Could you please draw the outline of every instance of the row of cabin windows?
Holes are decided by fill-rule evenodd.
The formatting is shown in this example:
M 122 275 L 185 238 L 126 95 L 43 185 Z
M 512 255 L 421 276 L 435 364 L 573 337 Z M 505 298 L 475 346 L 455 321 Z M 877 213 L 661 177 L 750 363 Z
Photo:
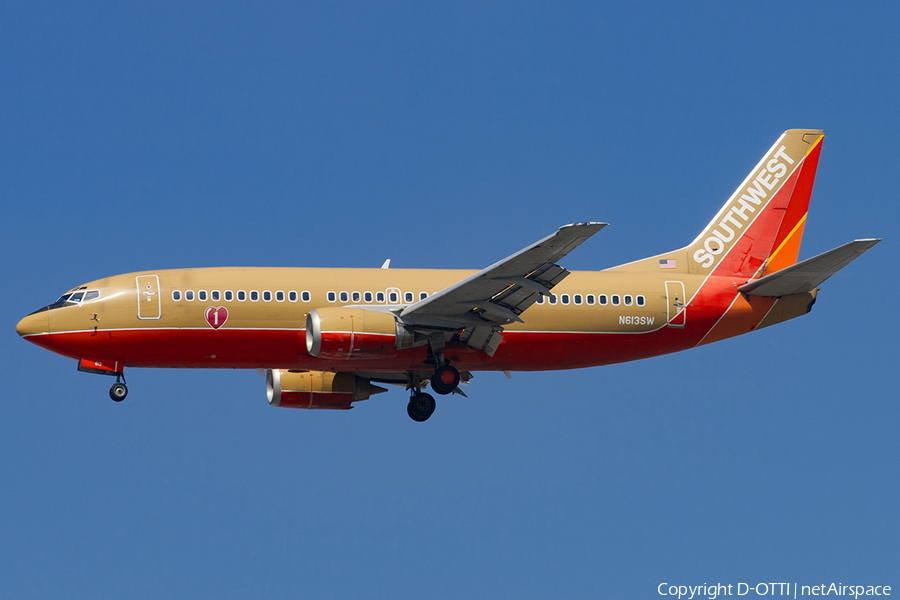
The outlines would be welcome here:
M 294 291 L 285 292 L 280 290 L 273 292 L 265 289 L 261 294 L 256 290 L 246 291 L 240 290 L 235 293 L 229 289 L 221 293 L 216 289 L 208 293 L 204 290 L 197 291 L 187 290 L 183 293 L 179 290 L 174 290 L 171 297 L 175 301 L 193 301 L 195 298 L 200 301 L 232 301 L 236 298 L 240 302 L 248 300 L 255 302 L 261 300 L 268 302 L 275 300 L 280 303 L 286 300 L 296 303 L 299 299 L 305 302 L 311 302 L 311 294 L 307 291 L 298 292 Z M 552 294 L 547 297 L 541 295 L 536 304 L 565 305 L 574 304 L 625 306 L 645 306 L 645 297 L 641 295 L 633 296 L 628 294 L 624 295 L 564 294 L 558 295 Z M 339 291 L 341 292 L 328 291 L 326 295 L 327 301 L 331 303 L 338 301 L 345 303 L 350 302 L 381 303 L 398 304 L 401 296 L 400 291 L 356 292 Z M 416 295 L 412 292 L 406 292 L 401 294 L 405 303 L 414 303 Z M 419 292 L 418 299 L 423 300 L 428 297 L 428 292 Z
M 373 293 L 369 291 L 361 292 L 356 291 L 352 292 L 343 291 L 337 292 L 331 291 L 327 292 L 326 297 L 327 301 L 332 303 L 338 301 L 345 303 L 351 301 L 355 303 L 363 302 L 368 303 L 381 303 L 396 304 L 400 302 L 401 294 L 405 303 L 409 304 L 414 302 L 416 298 L 416 294 L 409 292 L 402 293 L 396 290 L 386 292 L 380 291 Z M 419 292 L 418 299 L 423 300 L 428 297 L 428 292 Z
M 597 295 L 591 294 L 584 295 L 580 294 L 561 294 L 558 298 L 556 294 L 552 294 L 545 299 L 544 295 L 538 299 L 537 304 L 549 303 L 551 305 L 556 305 L 558 301 L 563 305 L 568 305 L 571 303 L 575 305 L 580 305 L 584 304 L 591 305 L 597 304 L 603 306 L 610 304 L 614 306 L 624 305 L 625 306 L 631 306 L 635 304 L 642 307 L 645 306 L 645 297 L 642 295 L 633 296 L 628 294 L 624 295 L 614 294 L 610 295 L 602 294 Z
M 282 303 L 286 298 L 291 302 L 297 302 L 298 298 L 304 302 L 311 302 L 311 294 L 307 291 L 298 292 L 294 291 L 285 292 L 281 290 L 273 292 L 266 290 L 261 293 L 255 290 L 248 292 L 241 290 L 234 292 L 228 289 L 221 294 L 217 289 L 210 292 L 203 290 L 195 292 L 191 290 L 173 290 L 172 295 L 173 301 L 192 301 L 196 299 L 200 301 L 219 301 L 223 299 L 228 302 L 236 299 L 242 302 L 248 300 L 255 302 L 261 300 L 268 302 L 274 300 Z M 351 292 L 343 291 L 339 292 L 329 291 L 326 295 L 328 302 L 337 302 L 339 297 L 341 303 L 351 302 L 384 303 L 387 298 L 392 305 L 400 302 L 401 292 L 397 291 L 384 292 L 380 291 L 373 293 L 369 291 L 361 292 Z M 410 303 L 414 302 L 416 295 L 412 292 L 406 292 L 402 294 L 405 302 Z M 428 292 L 421 292 L 417 295 L 419 300 L 423 300 L 428 297 Z
M 182 291 L 173 289 L 172 296 L 173 301 L 182 301 L 180 300 L 192 301 L 196 299 L 200 301 L 221 301 L 232 301 L 236 299 L 241 302 L 248 300 L 255 302 L 261 299 L 266 302 L 274 300 L 281 303 L 286 299 L 292 302 L 302 301 L 308 303 L 311 299 L 311 294 L 307 291 L 298 292 L 294 291 L 285 292 L 280 290 L 273 292 L 266 290 L 262 292 L 255 290 L 248 291 L 240 290 L 236 292 L 228 290 L 221 293 L 217 290 L 210 291 L 202 290 L 195 292 L 191 290 Z

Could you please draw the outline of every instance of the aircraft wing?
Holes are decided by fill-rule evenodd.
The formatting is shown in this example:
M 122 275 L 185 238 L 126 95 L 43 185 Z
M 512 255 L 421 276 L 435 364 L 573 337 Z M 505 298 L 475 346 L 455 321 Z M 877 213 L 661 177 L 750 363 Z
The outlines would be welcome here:
M 882 239 L 863 239 L 853 241 L 809 259 L 800 262 L 740 286 L 738 290 L 752 296 L 777 297 L 812 291 L 830 277 L 880 241 Z
M 541 294 L 548 295 L 551 289 L 570 273 L 556 263 L 579 245 L 608 224 L 604 223 L 577 223 L 560 227 L 558 231 L 543 239 L 463 280 L 405 308 L 399 315 L 402 321 L 418 328 L 465 329 L 461 337 L 469 345 L 493 354 L 500 342 L 500 331 L 503 325 L 522 320 L 519 315 L 536 302 Z

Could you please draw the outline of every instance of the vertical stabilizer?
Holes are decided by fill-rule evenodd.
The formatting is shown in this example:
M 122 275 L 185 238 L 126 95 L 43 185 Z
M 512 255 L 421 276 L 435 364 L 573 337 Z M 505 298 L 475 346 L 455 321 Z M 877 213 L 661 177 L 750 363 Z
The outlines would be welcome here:
M 766 272 L 771 272 L 795 264 L 798 254 L 823 137 L 822 130 L 787 130 L 769 150 L 703 231 L 687 248 L 687 259 L 694 272 L 751 277 Z

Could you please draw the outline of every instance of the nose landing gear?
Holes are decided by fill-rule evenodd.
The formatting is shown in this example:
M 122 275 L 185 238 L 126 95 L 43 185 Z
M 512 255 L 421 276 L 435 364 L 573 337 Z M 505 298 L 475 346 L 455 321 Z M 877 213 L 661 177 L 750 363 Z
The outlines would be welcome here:
M 124 400 L 128 392 L 123 371 L 125 366 L 122 362 L 109 360 L 97 359 L 86 357 L 82 357 L 78 364 L 78 371 L 117 377 L 116 381 L 111 387 L 109 391 L 109 395 L 112 400 L 116 402 L 120 402 Z
M 124 400 L 128 393 L 127 386 L 122 375 L 123 374 L 117 374 L 117 381 L 110 387 L 109 395 L 112 400 L 116 402 L 120 402 Z

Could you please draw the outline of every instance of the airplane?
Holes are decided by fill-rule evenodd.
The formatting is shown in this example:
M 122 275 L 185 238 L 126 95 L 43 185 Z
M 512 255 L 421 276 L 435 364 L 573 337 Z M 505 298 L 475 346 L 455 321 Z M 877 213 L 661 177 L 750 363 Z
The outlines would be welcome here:
M 273 406 L 303 409 L 346 409 L 387 389 L 377 384 L 404 385 L 411 395 L 406 412 L 416 422 L 426 421 L 437 405 L 427 388 L 440 395 L 465 394 L 459 386 L 479 371 L 511 372 L 586 368 L 647 358 L 705 345 L 808 314 L 817 298 L 818 288 L 827 279 L 881 240 L 861 238 L 797 263 L 824 132 L 794 128 L 782 134 L 700 234 L 685 247 L 600 271 L 569 272 L 558 261 L 608 224 L 593 222 L 571 224 L 480 271 L 411 269 L 375 268 L 191 268 L 137 272 L 103 278 L 76 287 L 19 321 L 16 331 L 29 342 L 78 361 L 77 370 L 116 377 L 109 396 L 118 403 L 127 396 L 124 368 L 247 368 L 265 372 L 267 400 Z

